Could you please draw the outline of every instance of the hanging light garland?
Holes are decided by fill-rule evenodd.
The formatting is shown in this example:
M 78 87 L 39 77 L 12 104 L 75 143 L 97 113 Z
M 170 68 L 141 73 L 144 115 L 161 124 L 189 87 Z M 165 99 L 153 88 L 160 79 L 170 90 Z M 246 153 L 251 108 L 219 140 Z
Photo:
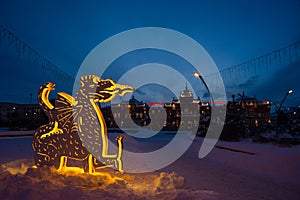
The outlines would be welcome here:
M 30 64 L 36 68 L 34 69 L 41 71 L 42 73 L 46 73 L 51 72 L 57 80 L 56 81 L 64 86 L 69 89 L 71 89 L 73 85 L 74 81 L 74 78 L 62 70 L 32 48 L 20 39 L 9 30 L 3 26 L 1 24 L 0 27 L 0 48 L 6 40 L 8 43 L 9 47 L 14 47 L 17 55 L 17 59 L 19 60 L 23 58 L 24 59 Z
M 296 61 L 300 59 L 299 55 L 300 47 L 300 41 L 298 41 L 286 47 L 279 49 L 273 51 L 264 55 L 248 61 L 219 71 L 225 83 L 228 82 L 239 79 L 236 77 L 241 77 L 240 80 L 245 81 L 245 80 L 250 78 L 263 72 L 269 72 L 274 68 L 279 65 L 286 64 L 291 64 Z M 209 76 L 211 75 L 206 75 Z

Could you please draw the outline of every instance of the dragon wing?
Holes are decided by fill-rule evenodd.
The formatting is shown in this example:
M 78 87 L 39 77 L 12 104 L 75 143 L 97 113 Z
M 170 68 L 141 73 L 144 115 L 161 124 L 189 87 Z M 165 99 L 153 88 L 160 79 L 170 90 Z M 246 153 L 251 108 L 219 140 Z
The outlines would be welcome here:
M 74 129 L 76 129 L 76 126 L 74 124 L 74 119 L 75 119 L 79 112 L 78 108 L 76 106 L 76 102 L 74 98 L 70 95 L 66 93 L 62 92 L 58 92 L 58 97 L 55 102 L 55 108 L 57 111 L 57 120 L 60 127 L 61 128 L 65 129 L 67 132 L 71 132 Z

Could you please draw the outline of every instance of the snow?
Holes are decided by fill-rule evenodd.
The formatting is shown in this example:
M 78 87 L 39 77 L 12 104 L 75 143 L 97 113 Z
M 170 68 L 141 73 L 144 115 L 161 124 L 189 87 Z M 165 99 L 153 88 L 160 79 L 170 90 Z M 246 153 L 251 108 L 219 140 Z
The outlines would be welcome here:
M 198 197 L 209 199 L 217 199 L 218 195 L 215 191 L 199 190 L 183 189 L 184 178 L 175 173 L 155 172 L 144 174 L 130 174 L 126 173 L 122 174 L 118 172 L 111 170 L 94 175 L 78 172 L 77 168 L 58 173 L 53 167 L 32 168 L 33 162 L 31 159 L 21 159 L 23 160 L 12 161 L 1 166 L 1 176 L 0 195 L 1 199 L 89 199 L 96 199 L 100 198 L 109 199 L 157 199 L 161 198 L 170 199 L 176 199 L 180 198 L 187 199 L 198 199 Z
M 217 152 L 213 151 L 209 158 L 216 160 L 223 164 L 227 164 L 240 169 L 246 170 L 249 172 L 257 174 L 261 176 L 266 176 L 275 178 L 287 182 L 291 182 L 295 184 L 299 183 L 300 173 L 300 146 L 286 147 L 282 147 L 274 145 L 269 143 L 265 144 L 254 143 L 250 141 L 232 142 L 227 142 L 219 141 L 217 145 L 242 150 L 242 151 L 254 153 L 256 155 L 250 155 L 238 153 L 229 153 L 224 156 L 220 156 Z
M 300 167 L 300 146 L 281 147 L 270 144 L 260 144 L 249 141 L 233 142 L 227 142 L 219 141 L 216 146 L 253 153 L 250 154 L 232 151 L 215 147 L 209 155 L 201 160 L 197 157 L 203 139 L 197 137 L 186 153 L 172 164 L 158 171 L 138 174 L 128 173 L 120 173 L 111 169 L 101 170 L 102 174 L 94 175 L 82 173 L 74 168 L 59 173 L 52 167 L 33 168 L 33 153 L 31 147 L 31 137 L 23 137 L 19 138 L 0 138 L 0 199 L 298 199 L 300 195 L 299 189 Z M 165 142 L 166 138 L 173 138 L 171 134 L 166 134 L 161 137 L 157 137 L 149 142 L 151 147 Z M 139 147 L 137 140 L 127 138 L 126 143 L 132 150 Z

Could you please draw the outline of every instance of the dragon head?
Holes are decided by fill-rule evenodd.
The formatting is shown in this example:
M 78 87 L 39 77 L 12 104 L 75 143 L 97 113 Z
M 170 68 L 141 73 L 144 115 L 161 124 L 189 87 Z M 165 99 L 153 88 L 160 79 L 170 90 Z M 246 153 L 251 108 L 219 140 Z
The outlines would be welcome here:
M 55 84 L 51 82 L 47 82 L 45 83 L 42 85 L 41 85 L 39 89 L 41 90 L 39 91 L 46 90 L 48 91 L 55 90 Z
M 93 99 L 96 102 L 108 102 L 112 100 L 116 95 L 124 96 L 126 93 L 135 91 L 134 90 L 134 88 L 130 86 L 118 84 L 113 81 L 114 80 L 108 79 L 102 79 L 99 77 L 95 75 L 88 75 L 80 78 L 81 86 L 80 91 L 81 89 L 81 93 L 88 97 L 89 99 Z

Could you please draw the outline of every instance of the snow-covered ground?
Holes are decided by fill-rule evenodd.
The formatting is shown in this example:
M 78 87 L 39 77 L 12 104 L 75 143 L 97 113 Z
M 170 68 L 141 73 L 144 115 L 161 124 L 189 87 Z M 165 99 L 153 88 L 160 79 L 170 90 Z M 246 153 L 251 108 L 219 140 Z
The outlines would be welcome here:
M 202 142 L 202 138 L 196 138 L 191 146 L 185 154 L 175 162 L 159 171 L 141 174 L 121 173 L 106 169 L 111 175 L 105 174 L 97 176 L 85 174 L 80 174 L 76 171 L 70 171 L 59 174 L 54 169 L 45 167 L 38 169 L 30 168 L 33 164 L 33 152 L 31 148 L 31 136 L 17 138 L 0 138 L 0 189 L 0 199 L 118 199 L 243 199 L 299 199 L 300 193 L 299 179 L 300 175 L 300 146 L 286 147 L 280 147 L 270 144 L 259 144 L 245 141 L 241 142 L 224 142 L 220 141 L 210 154 L 202 160 L 197 157 Z M 168 138 L 172 138 L 172 134 L 166 134 L 149 141 L 150 146 L 158 146 Z M 138 141 L 128 138 L 123 143 L 133 149 L 138 147 Z M 225 148 L 248 152 L 252 154 L 230 151 Z M 17 131 L 12 134 L 19 134 Z M 142 146 L 147 148 L 147 144 Z

